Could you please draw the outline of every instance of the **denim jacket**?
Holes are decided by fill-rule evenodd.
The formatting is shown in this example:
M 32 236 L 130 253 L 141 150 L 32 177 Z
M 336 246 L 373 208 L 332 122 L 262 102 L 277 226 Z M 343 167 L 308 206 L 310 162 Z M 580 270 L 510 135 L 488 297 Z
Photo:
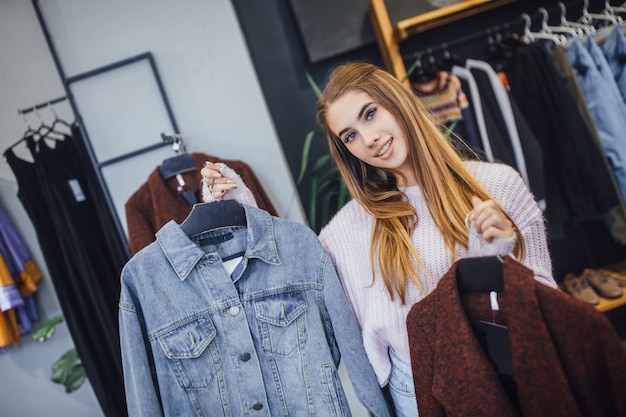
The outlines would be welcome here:
M 304 225 L 271 216 L 265 211 L 244 205 L 248 226 L 207 232 L 202 238 L 232 235 L 231 239 L 221 243 L 205 245 L 189 238 L 173 220 L 157 232 L 155 241 L 139 252 L 125 265 L 121 275 L 122 286 L 119 307 L 120 332 L 126 394 L 130 416 L 350 416 L 350 409 L 336 368 L 342 357 L 359 401 L 375 416 L 390 416 L 388 408 L 362 345 L 361 335 L 332 264 L 313 231 Z M 231 275 L 225 270 L 222 258 L 245 251 L 243 257 Z

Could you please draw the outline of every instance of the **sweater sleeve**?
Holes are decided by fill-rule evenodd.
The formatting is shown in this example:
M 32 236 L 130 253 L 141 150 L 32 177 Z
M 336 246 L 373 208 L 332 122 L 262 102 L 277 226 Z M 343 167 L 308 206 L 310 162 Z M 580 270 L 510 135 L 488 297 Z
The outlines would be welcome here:
M 220 168 L 220 173 L 225 177 L 235 181 L 237 188 L 228 192 L 223 198 L 224 200 L 234 200 L 241 204 L 243 204 L 254 207 L 258 207 L 254 196 L 250 189 L 246 185 L 242 178 L 232 169 L 224 163 L 216 163 Z M 204 202 L 211 202 L 221 200 L 222 198 L 216 199 L 209 187 L 204 181 L 202 184 L 202 194 Z
M 475 163 L 472 171 L 512 219 L 523 236 L 525 245 L 525 258 L 519 261 L 533 271 L 536 280 L 552 287 L 556 288 L 556 283 L 553 277 L 552 264 L 547 242 L 547 236 L 543 214 L 536 202 L 534 197 L 518 173 L 510 166 L 498 163 Z

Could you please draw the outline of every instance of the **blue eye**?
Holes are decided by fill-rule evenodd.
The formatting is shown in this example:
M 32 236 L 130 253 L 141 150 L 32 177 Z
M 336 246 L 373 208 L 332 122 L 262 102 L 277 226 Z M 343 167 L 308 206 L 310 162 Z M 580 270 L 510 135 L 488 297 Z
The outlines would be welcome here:
M 367 111 L 366 116 L 366 120 L 371 120 L 374 116 L 376 112 L 376 108 L 372 108 L 372 109 Z
M 344 136 L 344 143 L 348 143 L 354 140 L 356 136 L 356 133 L 354 132 L 352 132 Z

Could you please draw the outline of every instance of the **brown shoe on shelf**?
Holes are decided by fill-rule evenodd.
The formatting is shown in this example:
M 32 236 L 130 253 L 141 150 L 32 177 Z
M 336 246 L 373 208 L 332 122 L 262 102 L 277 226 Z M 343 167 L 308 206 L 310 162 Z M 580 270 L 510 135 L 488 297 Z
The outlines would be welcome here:
M 608 276 L 614 280 L 616 284 L 622 287 L 626 287 L 626 272 L 619 272 L 604 268 L 599 268 L 598 271 Z
M 601 297 L 612 299 L 621 297 L 623 293 L 622 288 L 609 276 L 593 269 L 588 268 L 583 271 L 582 276 Z
M 567 273 L 562 283 L 562 285 L 565 291 L 576 298 L 584 302 L 594 305 L 599 304 L 599 299 L 598 295 L 589 284 L 582 276 L 578 276 L 571 273 Z

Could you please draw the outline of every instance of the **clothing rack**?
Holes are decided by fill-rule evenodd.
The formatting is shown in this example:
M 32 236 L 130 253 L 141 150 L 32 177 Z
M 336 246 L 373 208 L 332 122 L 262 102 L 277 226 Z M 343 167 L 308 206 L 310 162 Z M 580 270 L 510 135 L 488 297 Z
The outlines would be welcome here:
M 427 55 L 433 55 L 463 46 L 481 39 L 485 39 L 488 43 L 492 41 L 493 37 L 497 37 L 503 33 L 509 32 L 518 25 L 524 25 L 524 21 L 521 17 L 513 21 L 506 22 L 500 25 L 495 25 L 483 30 L 479 31 L 460 37 L 448 42 L 443 42 L 432 47 L 429 47 L 424 50 L 413 52 L 410 54 L 402 55 L 402 59 L 406 61 L 417 59 Z
M 29 113 L 46 107 L 51 106 L 64 101 L 68 99 L 68 97 L 67 96 L 63 96 L 38 104 L 34 105 L 30 107 L 22 109 L 18 109 L 17 111 L 19 115 L 24 115 Z
M 494 0 L 487 10 L 481 1 L 476 3 L 481 7 L 462 9 L 456 13 L 447 7 L 403 20 L 395 24 L 391 22 L 384 0 L 371 0 L 369 13 L 383 60 L 385 68 L 400 80 L 404 79 L 408 87 L 407 72 L 405 62 L 414 61 L 419 57 L 440 52 L 460 46 L 465 46 L 482 38 L 488 40 L 504 30 L 509 31 L 517 27 L 523 27 L 525 22 L 521 15 L 505 22 L 482 29 L 461 37 L 456 37 L 451 41 L 442 42 L 430 47 L 413 48 L 413 52 L 402 54 L 399 47 L 401 42 L 407 41 L 410 36 L 473 15 L 484 12 L 499 6 L 510 5 L 511 8 L 519 9 L 523 7 L 523 2 L 508 1 L 504 2 Z M 538 9 L 534 12 L 526 13 L 531 19 L 532 23 L 540 22 L 543 16 Z M 424 15 L 428 16 L 436 12 L 441 15 L 439 19 L 429 22 L 423 22 Z M 561 13 L 562 9 L 558 5 L 547 9 L 550 15 Z

